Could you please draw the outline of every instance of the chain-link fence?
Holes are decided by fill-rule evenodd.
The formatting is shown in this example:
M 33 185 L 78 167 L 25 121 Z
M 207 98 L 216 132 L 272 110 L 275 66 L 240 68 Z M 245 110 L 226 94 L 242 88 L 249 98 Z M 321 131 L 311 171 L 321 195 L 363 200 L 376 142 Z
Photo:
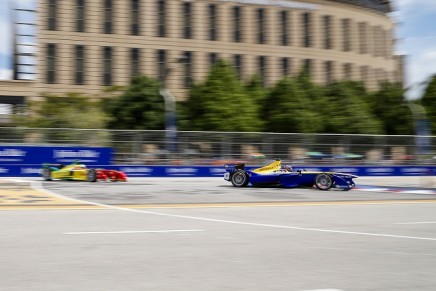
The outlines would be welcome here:
M 180 131 L 176 134 L 162 131 L 83 129 L 66 129 L 56 128 L 48 129 L 34 128 L 2 127 L 0 131 L 0 144 L 5 145 L 17 144 L 35 145 L 101 146 L 113 148 L 115 153 L 113 163 L 122 164 L 160 164 L 219 165 L 229 161 L 244 161 L 250 163 L 258 163 L 263 159 L 278 158 L 298 164 L 337 164 L 341 165 L 352 164 L 360 165 L 369 164 L 436 164 L 436 136 L 416 136 L 404 135 L 400 136 L 368 135 L 318 134 L 265 133 L 207 132 Z

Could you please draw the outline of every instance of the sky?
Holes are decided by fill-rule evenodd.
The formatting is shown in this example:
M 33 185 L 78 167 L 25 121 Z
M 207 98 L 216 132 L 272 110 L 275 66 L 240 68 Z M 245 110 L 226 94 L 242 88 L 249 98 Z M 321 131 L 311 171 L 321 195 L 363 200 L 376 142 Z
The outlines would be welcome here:
M 415 99 L 421 97 L 426 82 L 432 75 L 436 74 L 436 0 L 390 0 L 395 11 L 390 15 L 397 24 L 395 33 L 397 40 L 394 50 L 396 54 L 402 54 L 406 55 L 405 77 L 406 78 L 405 87 L 408 88 L 406 95 L 409 99 Z M 11 30 L 8 3 L 10 1 L 15 3 L 16 7 L 25 8 L 33 8 L 35 4 L 35 0 L 0 0 L 0 79 L 10 79 L 12 74 L 11 69 L 11 47 L 10 32 Z

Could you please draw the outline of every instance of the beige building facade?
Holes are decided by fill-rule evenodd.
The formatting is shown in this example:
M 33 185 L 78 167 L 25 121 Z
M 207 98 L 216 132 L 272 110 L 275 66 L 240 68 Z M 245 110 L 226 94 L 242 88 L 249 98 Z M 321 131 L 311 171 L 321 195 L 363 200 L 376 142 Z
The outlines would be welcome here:
M 127 85 L 134 74 L 142 74 L 162 80 L 166 77 L 168 86 L 179 101 L 186 98 L 186 91 L 193 83 L 204 79 L 214 62 L 222 58 L 233 64 L 241 80 L 247 80 L 254 74 L 260 75 L 265 85 L 270 86 L 286 75 L 293 76 L 306 67 L 316 82 L 324 84 L 343 79 L 362 80 L 369 89 L 375 89 L 381 79 L 400 83 L 403 79 L 401 59 L 393 53 L 394 36 L 394 23 L 389 17 L 390 8 L 388 1 L 374 0 L 309 0 L 288 1 L 284 0 L 184 0 L 38 0 L 37 15 L 37 55 L 36 78 L 32 81 L 0 81 L 0 104 L 5 96 L 23 96 L 27 98 L 36 99 L 44 93 L 61 95 L 71 91 L 98 97 L 103 95 L 106 87 L 114 85 Z

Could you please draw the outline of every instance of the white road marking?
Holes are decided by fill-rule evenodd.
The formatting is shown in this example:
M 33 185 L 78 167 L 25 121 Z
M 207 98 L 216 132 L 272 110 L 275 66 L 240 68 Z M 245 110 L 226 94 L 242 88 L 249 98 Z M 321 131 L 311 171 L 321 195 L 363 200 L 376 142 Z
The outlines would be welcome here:
M 126 234 L 145 233 L 165 233 L 184 232 L 200 232 L 205 230 L 192 229 L 192 230 L 187 229 L 185 230 L 181 229 L 179 230 L 157 230 L 151 231 L 153 230 L 145 231 L 110 231 L 102 232 L 104 231 L 96 232 L 98 231 L 92 232 L 67 232 L 63 234 L 72 235 L 91 234 Z
M 393 223 L 395 224 L 403 225 L 422 224 L 436 224 L 436 221 L 430 221 L 426 222 L 409 222 Z
M 269 224 L 245 222 L 241 221 L 226 220 L 191 216 L 171 214 L 137 209 L 133 209 L 93 202 L 76 199 L 61 195 L 48 190 L 44 189 L 40 181 L 33 181 L 30 186 L 35 189 L 60 198 L 82 203 L 98 206 L 106 208 L 124 211 L 156 215 L 170 217 L 189 219 L 204 221 L 224 223 L 230 224 L 247 225 L 253 226 L 274 228 L 298 230 L 331 233 L 346 234 L 366 236 L 382 237 L 395 238 L 419 240 L 432 241 L 436 241 L 436 238 L 395 235 L 378 233 L 357 232 L 349 231 L 325 229 L 311 228 L 292 226 Z

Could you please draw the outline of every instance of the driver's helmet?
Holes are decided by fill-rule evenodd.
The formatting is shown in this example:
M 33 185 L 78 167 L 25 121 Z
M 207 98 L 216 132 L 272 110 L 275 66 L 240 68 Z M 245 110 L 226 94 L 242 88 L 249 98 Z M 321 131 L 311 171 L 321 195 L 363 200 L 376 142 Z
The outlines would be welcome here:
M 286 165 L 282 167 L 284 168 L 283 169 L 287 171 L 288 172 L 292 172 L 292 170 L 293 170 L 291 165 Z

